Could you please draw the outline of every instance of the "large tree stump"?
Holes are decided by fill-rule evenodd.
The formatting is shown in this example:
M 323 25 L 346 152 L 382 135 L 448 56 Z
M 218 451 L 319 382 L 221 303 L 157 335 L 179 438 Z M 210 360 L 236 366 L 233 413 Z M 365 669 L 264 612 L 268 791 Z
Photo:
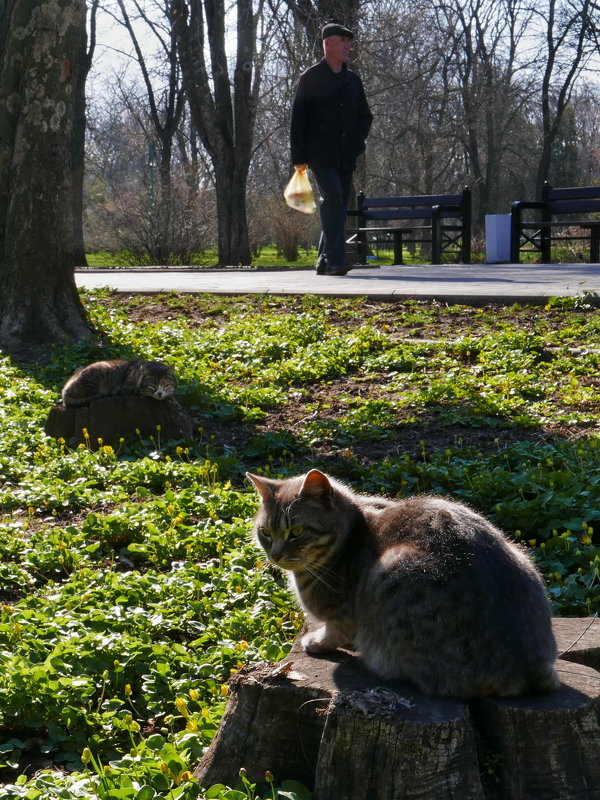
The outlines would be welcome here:
M 191 416 L 178 397 L 174 396 L 161 401 L 147 397 L 116 396 L 96 399 L 88 406 L 80 408 L 66 408 L 62 406 L 56 406 L 51 409 L 45 427 L 46 434 L 55 438 L 61 438 L 73 445 L 84 444 L 93 449 L 98 449 L 100 439 L 103 444 L 117 445 L 120 439 L 139 432 L 142 437 L 154 436 L 155 439 L 189 439 L 194 433 L 194 422 Z
M 412 693 L 381 687 L 375 689 L 344 692 L 335 695 L 329 706 L 316 766 L 315 793 L 319 800 L 367 800 L 385 798 L 400 798 L 404 800 L 442 798 L 460 798 L 464 800 L 480 800 L 484 797 L 478 767 L 476 741 L 467 706 L 460 702 L 427 700 Z
M 295 779 L 314 789 L 316 800 L 577 800 L 600 800 L 600 675 L 594 668 L 575 662 L 578 654 L 589 664 L 600 664 L 600 620 L 556 619 L 553 626 L 560 650 L 571 660 L 557 663 L 562 685 L 555 693 L 512 699 L 489 698 L 472 703 L 429 697 L 398 681 L 384 682 L 364 669 L 353 653 L 339 651 L 329 658 L 314 658 L 302 652 L 297 641 L 288 657 L 278 665 L 264 664 L 241 671 L 232 680 L 230 700 L 218 733 L 194 773 L 204 788 L 219 782 L 235 787 L 242 766 L 251 780 L 260 783 L 268 769 L 279 779 Z
M 473 709 L 474 719 L 490 753 L 497 759 L 499 792 L 492 795 L 508 800 L 523 798 L 534 800 L 600 800 L 600 673 L 588 667 L 571 662 L 559 661 L 557 668 L 563 685 L 557 692 L 531 697 L 508 699 L 484 699 Z

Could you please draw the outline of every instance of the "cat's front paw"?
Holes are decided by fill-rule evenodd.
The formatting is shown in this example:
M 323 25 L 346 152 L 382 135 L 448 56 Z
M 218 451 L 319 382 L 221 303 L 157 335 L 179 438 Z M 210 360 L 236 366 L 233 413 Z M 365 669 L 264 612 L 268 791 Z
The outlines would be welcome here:
M 325 629 L 318 629 L 318 630 L 307 634 L 303 636 L 301 642 L 303 650 L 307 653 L 312 654 L 317 654 L 327 652 L 331 652 L 335 647 L 332 648 L 330 644 L 326 641 L 326 638 L 323 634 Z
M 302 647 L 305 652 L 311 654 L 319 654 L 332 652 L 345 643 L 344 639 L 336 635 L 326 628 L 328 626 L 323 626 L 313 631 L 309 632 L 302 637 L 301 642 Z

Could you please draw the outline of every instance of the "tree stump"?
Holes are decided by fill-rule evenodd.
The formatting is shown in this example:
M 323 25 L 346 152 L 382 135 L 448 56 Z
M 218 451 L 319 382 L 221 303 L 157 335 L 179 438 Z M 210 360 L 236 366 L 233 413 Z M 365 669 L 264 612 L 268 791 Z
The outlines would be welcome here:
M 194 773 L 204 788 L 220 782 L 235 787 L 242 766 L 251 781 L 260 783 L 268 769 L 280 780 L 294 779 L 314 790 L 316 800 L 600 800 L 600 674 L 590 664 L 600 664 L 600 621 L 596 619 L 555 619 L 553 624 L 559 647 L 566 659 L 557 662 L 562 685 L 556 692 L 523 698 L 488 698 L 470 703 L 426 696 L 398 681 L 384 682 L 364 669 L 354 654 L 342 650 L 324 659 L 303 654 L 297 640 L 288 657 L 277 665 L 263 664 L 240 671 L 232 680 L 230 700 L 218 732 Z M 579 656 L 586 664 L 576 663 Z
M 473 717 L 489 751 L 498 762 L 497 777 L 499 792 L 490 796 L 506 799 L 523 798 L 534 800 L 600 800 L 600 673 L 584 665 L 559 660 L 558 671 L 563 685 L 558 691 L 534 697 L 504 699 L 490 698 L 473 705 Z
M 478 767 L 476 741 L 467 706 L 457 701 L 428 700 L 414 693 L 380 687 L 367 690 L 345 691 L 335 695 L 329 705 L 316 766 L 315 795 L 320 800 L 367 800 L 383 798 L 400 798 L 404 800 L 440 798 L 460 798 L 464 800 L 480 800 L 484 797 Z
M 88 406 L 80 408 L 66 408 L 62 406 L 55 406 L 51 409 L 45 425 L 45 433 L 55 438 L 61 438 L 73 445 L 84 444 L 95 450 L 99 447 L 99 439 L 104 444 L 117 445 L 120 439 L 132 434 L 138 434 L 143 437 L 154 436 L 155 439 L 187 439 L 193 436 L 194 422 L 191 416 L 177 396 L 170 397 L 162 401 L 147 397 L 117 396 L 96 399 Z

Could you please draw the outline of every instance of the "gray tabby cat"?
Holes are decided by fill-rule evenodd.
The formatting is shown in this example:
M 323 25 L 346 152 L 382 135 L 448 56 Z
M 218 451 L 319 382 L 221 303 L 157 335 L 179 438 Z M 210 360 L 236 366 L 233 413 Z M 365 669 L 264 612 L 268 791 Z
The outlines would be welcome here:
M 553 665 L 557 655 L 549 608 L 541 576 L 526 555 L 487 520 L 462 504 L 432 496 L 419 496 L 397 501 L 359 495 L 316 469 L 303 476 L 278 480 L 247 474 L 262 499 L 255 521 L 255 535 L 272 563 L 291 572 L 291 582 L 301 603 L 317 627 L 302 638 L 304 650 L 313 654 L 330 652 L 343 645 L 356 648 L 367 666 L 382 678 L 409 680 L 425 693 L 466 699 L 491 695 L 510 696 L 555 689 L 560 684 Z
M 172 367 L 159 361 L 125 360 L 109 360 L 96 362 L 77 370 L 69 379 L 62 390 L 62 399 L 65 407 L 80 407 L 89 405 L 95 399 L 116 395 L 125 396 L 152 397 L 158 400 L 163 400 L 176 393 L 177 383 Z

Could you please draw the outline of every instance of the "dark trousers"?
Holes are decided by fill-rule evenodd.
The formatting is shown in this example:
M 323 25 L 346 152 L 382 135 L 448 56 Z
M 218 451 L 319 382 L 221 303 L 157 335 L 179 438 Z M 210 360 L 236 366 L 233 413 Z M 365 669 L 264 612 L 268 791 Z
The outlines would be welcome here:
M 317 266 L 323 265 L 325 260 L 330 267 L 344 266 L 346 262 L 345 249 L 345 234 L 348 203 L 352 181 L 353 170 L 344 170 L 327 166 L 310 166 L 321 196 L 320 209 L 320 215 L 322 231 L 319 244 Z

